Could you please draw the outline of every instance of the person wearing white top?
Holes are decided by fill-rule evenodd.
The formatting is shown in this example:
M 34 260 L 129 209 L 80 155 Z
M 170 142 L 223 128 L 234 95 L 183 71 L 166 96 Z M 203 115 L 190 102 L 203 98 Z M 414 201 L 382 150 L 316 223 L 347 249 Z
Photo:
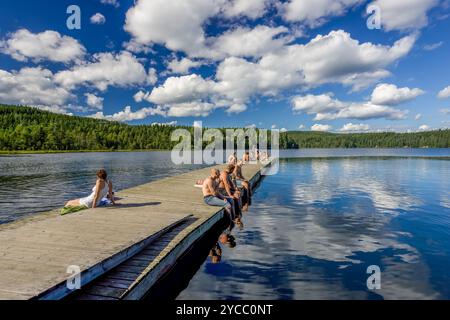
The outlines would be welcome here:
M 100 203 L 104 198 L 108 196 L 112 204 L 115 205 L 112 182 L 107 180 L 107 173 L 103 168 L 97 172 L 97 178 L 96 185 L 93 187 L 92 192 L 88 197 L 72 200 L 68 202 L 65 207 L 73 207 L 84 206 L 88 208 L 94 208 L 98 207 Z

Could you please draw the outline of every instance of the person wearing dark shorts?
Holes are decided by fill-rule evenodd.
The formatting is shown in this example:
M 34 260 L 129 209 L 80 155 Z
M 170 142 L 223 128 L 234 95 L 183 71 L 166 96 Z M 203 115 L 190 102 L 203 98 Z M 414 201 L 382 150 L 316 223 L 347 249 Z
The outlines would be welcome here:
M 219 191 L 223 196 L 228 197 L 234 200 L 234 209 L 237 216 L 242 216 L 241 209 L 242 211 L 241 193 L 238 188 L 234 183 L 232 178 L 232 174 L 235 169 L 235 165 L 228 165 L 225 170 L 220 173 L 219 182 L 220 182 L 219 187 Z

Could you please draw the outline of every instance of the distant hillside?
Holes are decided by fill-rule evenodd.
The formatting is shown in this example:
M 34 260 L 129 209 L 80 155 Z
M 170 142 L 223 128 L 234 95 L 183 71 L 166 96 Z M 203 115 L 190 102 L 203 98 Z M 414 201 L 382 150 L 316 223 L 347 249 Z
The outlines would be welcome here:
M 391 132 L 377 133 L 333 134 L 335 133 L 311 132 L 288 132 L 283 142 L 288 149 L 307 148 L 450 148 L 450 130 L 438 130 L 438 131 L 407 133 L 395 133 Z
M 116 122 L 56 114 L 28 107 L 0 106 L 0 150 L 7 151 L 34 151 L 45 150 L 64 151 L 69 150 L 73 151 L 84 150 L 118 150 L 171 149 L 174 145 L 170 140 L 170 136 L 175 127 L 150 125 L 134 126 Z
M 144 125 L 137 126 L 82 117 L 78 117 L 56 114 L 28 107 L 6 106 L 0 105 L 0 151 L 67 151 L 100 150 L 108 151 L 121 150 L 149 150 L 153 149 L 166 150 L 172 149 L 175 144 L 170 139 L 172 131 L 178 128 L 184 128 L 193 132 L 193 128 L 183 127 Z M 446 148 L 450 147 L 450 130 L 413 133 L 378 133 L 356 134 L 342 134 L 307 132 L 290 132 L 281 134 L 280 141 L 280 147 L 285 149 L 306 148 L 392 148 L 415 147 Z

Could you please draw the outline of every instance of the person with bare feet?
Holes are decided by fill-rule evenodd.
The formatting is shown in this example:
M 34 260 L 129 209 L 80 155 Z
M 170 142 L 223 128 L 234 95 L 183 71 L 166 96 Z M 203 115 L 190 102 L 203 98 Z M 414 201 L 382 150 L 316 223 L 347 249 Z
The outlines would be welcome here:
M 243 162 L 239 161 L 235 167 L 235 168 L 232 174 L 232 179 L 235 184 L 238 188 L 243 188 L 244 192 L 243 197 L 243 211 L 248 211 L 248 208 L 251 204 L 252 192 L 249 181 L 245 179 L 242 173 L 242 170 Z
M 240 216 L 242 207 L 241 198 L 241 193 L 238 188 L 234 183 L 232 179 L 232 174 L 235 169 L 235 165 L 229 164 L 225 170 L 221 172 L 219 180 L 220 182 L 219 186 L 219 190 L 223 196 L 231 198 L 234 200 L 235 210 L 235 217 Z
M 213 206 L 224 207 L 226 212 L 229 214 L 231 220 L 234 220 L 235 214 L 234 206 L 235 207 L 233 198 L 224 196 L 218 192 L 220 173 L 219 169 L 212 169 L 209 178 L 205 179 L 203 183 L 202 190 L 204 198 L 204 202 L 208 205 Z
M 110 200 L 113 205 L 115 205 L 112 182 L 109 180 L 107 180 L 107 173 L 103 168 L 96 173 L 97 178 L 96 185 L 93 187 L 91 195 L 87 197 L 79 199 L 72 200 L 66 203 L 65 208 L 81 207 L 80 206 L 88 208 L 95 208 L 99 206 L 102 200 L 106 197 Z

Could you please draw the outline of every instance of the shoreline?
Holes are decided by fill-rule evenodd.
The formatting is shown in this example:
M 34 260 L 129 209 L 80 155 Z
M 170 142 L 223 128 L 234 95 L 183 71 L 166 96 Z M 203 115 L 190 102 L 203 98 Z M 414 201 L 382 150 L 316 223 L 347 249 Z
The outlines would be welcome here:
M 28 155 L 51 154 L 66 154 L 89 153 L 127 153 L 138 152 L 142 153 L 149 152 L 170 152 L 170 149 L 132 149 L 128 150 L 44 150 L 32 151 L 26 150 L 4 151 L 0 151 L 0 156 L 19 155 Z M 282 149 L 279 151 L 289 151 L 312 150 L 445 150 L 450 148 L 407 148 L 403 147 L 383 148 L 372 148 L 368 147 L 366 148 L 310 148 L 288 149 Z
M 172 150 L 158 149 L 146 149 L 144 150 L 66 150 L 62 151 L 56 150 L 50 150 L 28 151 L 19 150 L 13 151 L 0 151 L 0 156 L 5 155 L 25 155 L 48 154 L 65 154 L 88 153 L 119 153 L 142 152 L 159 152 L 170 151 Z

